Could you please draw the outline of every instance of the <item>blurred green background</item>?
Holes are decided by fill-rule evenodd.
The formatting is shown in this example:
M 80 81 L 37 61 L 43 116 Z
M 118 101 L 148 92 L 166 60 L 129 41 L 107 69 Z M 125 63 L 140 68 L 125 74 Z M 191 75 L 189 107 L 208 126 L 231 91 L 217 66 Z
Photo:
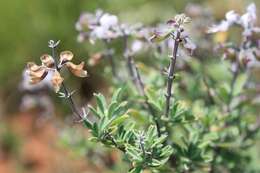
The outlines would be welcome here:
M 76 39 L 77 33 L 74 26 L 81 12 L 86 11 L 94 11 L 99 8 L 112 13 L 118 14 L 121 20 L 131 22 L 138 22 L 151 23 L 169 18 L 177 12 L 183 12 L 183 10 L 188 3 L 203 3 L 212 9 L 215 17 L 222 18 L 226 10 L 233 9 L 241 10 L 251 1 L 243 0 L 162 0 L 46 0 L 42 1 L 38 0 L 13 0 L 9 1 L 2 1 L 0 7 L 0 19 L 1 23 L 0 28 L 1 39 L 0 44 L 1 55 L 0 62 L 0 88 L 5 95 L 9 93 L 17 84 L 20 79 L 21 72 L 25 66 L 26 62 L 30 60 L 36 60 L 42 53 L 48 53 L 47 41 L 50 39 L 61 40 L 61 49 L 66 49 L 73 50 L 78 58 L 87 58 L 88 54 L 83 44 L 77 43 Z
M 17 98 L 17 91 L 18 85 L 21 80 L 22 72 L 25 67 L 27 61 L 35 61 L 39 64 L 39 57 L 44 53 L 50 53 L 47 43 L 49 39 L 57 40 L 61 40 L 59 50 L 70 50 L 74 52 L 75 56 L 86 62 L 89 55 L 88 50 L 92 48 L 86 48 L 88 44 L 77 43 L 77 32 L 75 29 L 75 23 L 82 12 L 87 11 L 93 12 L 99 8 L 111 13 L 118 15 L 121 21 L 132 23 L 136 23 L 141 22 L 147 24 L 151 24 L 165 21 L 178 13 L 184 12 L 185 7 L 190 3 L 197 3 L 210 8 L 215 19 L 222 19 L 228 10 L 244 11 L 245 7 L 253 0 L 8 0 L 2 0 L 0 4 L 0 105 L 0 118 L 2 118 L 4 108 L 9 103 L 14 113 L 18 108 L 14 103 Z M 28 150 L 30 156 L 39 152 L 54 153 L 60 149 L 49 150 L 45 148 L 49 143 L 43 145 L 37 142 L 44 138 L 56 140 L 57 136 L 52 135 L 58 132 L 52 129 L 52 126 L 45 129 L 41 129 L 41 135 L 37 134 L 32 137 L 30 130 L 35 132 L 34 126 L 26 116 L 21 115 L 14 119 L 18 122 L 7 123 L 3 121 L 0 122 L 0 139 L 4 141 L 4 150 L 14 150 L 15 156 L 19 149 L 15 147 L 20 145 L 21 141 L 27 141 L 27 144 L 22 145 L 26 147 L 29 143 Z M 60 170 L 61 173 L 74 172 L 68 169 L 70 162 L 72 165 L 70 157 L 66 162 L 62 163 L 63 159 L 59 160 L 59 168 L 63 168 L 62 164 L 69 164 L 64 166 L 67 170 Z M 15 131 L 28 133 L 29 135 L 25 138 L 23 133 L 18 139 L 12 129 Z M 26 167 L 32 163 L 23 163 L 24 158 L 18 158 Z M 0 172 L 9 172 L 1 170 L 1 160 L 2 156 L 0 152 Z M 260 4 L 260 0 L 254 0 L 258 8 Z M 19 124 L 24 124 L 23 130 L 20 130 Z M 93 77 L 91 82 L 100 82 Z M 14 128 L 10 127 L 10 124 L 14 124 Z M 24 130 L 24 128 L 32 128 L 29 130 Z M 7 99 L 11 94 L 12 99 Z M 59 172 L 51 168 L 55 173 Z M 37 146 L 35 150 L 32 146 Z M 7 165 L 7 163 L 3 163 L 2 165 Z M 86 165 L 85 160 L 83 165 Z

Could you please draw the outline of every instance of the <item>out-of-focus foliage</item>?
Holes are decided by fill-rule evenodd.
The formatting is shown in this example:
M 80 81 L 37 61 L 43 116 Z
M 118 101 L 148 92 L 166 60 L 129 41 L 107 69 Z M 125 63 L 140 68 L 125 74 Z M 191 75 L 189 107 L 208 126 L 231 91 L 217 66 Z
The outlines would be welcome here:
M 111 0 L 101 0 L 93 1 L 89 0 L 83 1 L 79 0 L 75 1 L 67 0 L 58 0 L 36 1 L 31 0 L 24 2 L 26 1 L 13 0 L 15 1 L 5 1 L 1 2 L 0 11 L 0 19 L 2 24 L 0 27 L 1 39 L 0 46 L 1 52 L 0 67 L 1 71 L 0 78 L 1 83 L 7 79 L 8 79 L 8 83 L 4 83 L 5 85 L 0 87 L 10 86 L 14 83 L 17 84 L 15 81 L 19 80 L 19 75 L 24 66 L 24 61 L 32 60 L 38 58 L 37 55 L 45 51 L 46 49 L 45 43 L 50 39 L 62 40 L 64 47 L 69 47 L 76 51 L 78 55 L 84 58 L 88 58 L 88 53 L 84 50 L 82 45 L 76 43 L 76 38 L 75 23 L 81 12 L 86 10 L 93 11 L 99 8 L 118 14 L 123 18 L 131 21 L 135 21 L 142 16 L 141 21 L 150 22 L 161 19 L 166 16 L 170 16 L 175 11 L 178 3 L 178 10 L 184 7 L 185 1 L 172 2 L 169 0 L 162 2 L 158 2 L 155 0 L 133 0 L 129 1 Z M 168 12 L 163 15 L 160 13 L 164 7 L 168 8 Z M 11 80 L 9 74 L 12 73 L 15 79 Z M 157 11 L 158 16 L 153 12 L 152 14 L 150 11 Z M 174 4 L 172 6 L 168 6 L 169 2 Z M 135 12 L 139 10 L 139 14 Z M 159 6 L 161 8 L 156 10 Z
M 105 164 L 111 172 L 126 172 L 139 173 L 143 171 L 160 172 L 183 172 L 187 173 L 206 172 L 248 172 L 252 173 L 260 171 L 259 162 L 259 111 L 259 56 L 259 31 L 250 27 L 234 28 L 227 31 L 232 24 L 240 25 L 242 19 L 233 13 L 227 14 L 223 25 L 213 27 L 210 32 L 218 32 L 212 36 L 206 32 L 215 22 L 214 18 L 222 19 L 225 14 L 218 14 L 220 1 L 193 1 L 204 5 L 191 4 L 186 1 L 170 1 L 140 0 L 122 1 L 118 0 L 96 1 L 77 1 L 54 0 L 49 2 L 32 2 L 27 4 L 23 2 L 5 2 L 5 8 L 0 13 L 3 20 L 7 25 L 1 27 L 3 39 L 1 45 L 3 52 L 0 62 L 1 73 L 0 81 L 9 80 L 2 87 L 8 86 L 10 82 L 15 84 L 18 75 L 12 72 L 17 68 L 21 74 L 25 61 L 38 60 L 37 55 L 47 52 L 46 43 L 49 38 L 62 40 L 59 48 L 70 49 L 88 62 L 88 71 L 94 71 L 91 76 L 100 76 L 107 81 L 109 92 L 104 94 L 95 94 L 96 104 L 78 112 L 71 100 L 73 92 L 62 85 L 63 78 L 59 77 L 57 90 L 61 96 L 70 103 L 74 112 L 89 132 L 77 134 L 71 129 L 63 130 L 60 143 L 71 148 L 80 155 L 86 154 L 87 158 L 97 163 L 105 160 L 117 150 L 118 158 L 109 160 L 109 164 Z M 240 14 L 245 13 L 248 1 L 235 2 L 237 6 L 233 7 L 235 1 L 225 1 L 227 10 L 234 9 Z M 12 152 L 16 150 L 15 146 L 19 145 L 10 132 L 2 135 L 4 140 L 3 144 L 11 147 Z M 177 12 L 183 12 L 192 18 L 192 22 L 183 14 L 173 18 Z M 241 30 L 247 31 L 253 29 L 255 34 L 241 34 Z M 173 63 L 177 59 L 174 71 L 170 73 L 172 68 L 169 62 Z M 168 90 L 170 81 L 173 80 L 173 90 Z M 177 41 L 179 46 L 178 52 L 172 50 L 176 45 Z M 95 11 L 100 8 L 105 11 L 101 13 Z M 149 39 L 153 32 L 152 41 L 157 43 L 151 43 Z M 59 65 L 53 70 L 60 72 Z M 144 25 L 133 25 L 141 21 Z M 170 97 L 170 104 L 164 98 Z M 168 105 L 169 113 L 164 112 Z M 22 14 L 17 15 L 16 11 Z
M 170 17 L 177 12 L 181 12 L 188 3 L 205 3 L 218 14 L 219 18 L 224 15 L 224 10 L 233 9 L 235 8 L 242 10 L 247 1 L 239 0 L 239 2 L 234 3 L 228 0 L 215 1 L 195 0 L 191 1 L 187 0 L 176 0 L 178 1 L 168 0 L 161 1 L 153 0 L 133 0 L 129 1 L 113 0 L 98 0 L 94 1 L 88 0 L 84 1 L 80 0 L 73 1 L 69 0 L 56 0 L 36 1 L 32 0 L 26 1 L 12 0 L 14 1 L 5 1 L 1 2 L 0 11 L 0 19 L 2 24 L 0 27 L 1 40 L 0 45 L 1 52 L 0 65 L 1 72 L 0 77 L 1 87 L 6 89 L 9 87 L 15 86 L 19 80 L 20 73 L 24 66 L 24 61 L 34 60 L 38 58 L 38 55 L 47 50 L 45 44 L 50 39 L 62 40 L 64 48 L 70 48 L 77 52 L 78 56 L 84 58 L 88 58 L 88 52 L 82 48 L 85 46 L 76 43 L 75 35 L 77 34 L 74 28 L 76 20 L 82 11 L 90 11 L 92 12 L 99 8 L 116 14 L 125 21 L 133 22 L 134 23 L 138 21 L 146 23 L 153 23 L 157 21 L 167 20 Z M 224 9 L 221 4 L 226 4 Z M 10 74 L 12 74 L 12 78 L 10 80 Z M 237 5 L 236 7 L 232 6 Z

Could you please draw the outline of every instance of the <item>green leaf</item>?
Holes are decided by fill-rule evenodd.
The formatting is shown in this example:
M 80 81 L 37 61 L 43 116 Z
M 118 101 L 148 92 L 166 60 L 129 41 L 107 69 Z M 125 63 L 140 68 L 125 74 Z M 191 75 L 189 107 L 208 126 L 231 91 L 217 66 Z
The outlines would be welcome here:
M 93 125 L 92 131 L 92 135 L 95 137 L 99 137 L 99 129 L 97 124 L 96 121 Z
M 146 136 L 148 140 L 151 139 L 153 139 L 154 136 L 156 136 L 157 132 L 155 127 L 156 126 L 153 125 L 149 126 L 149 127 L 147 131 Z
M 117 89 L 114 93 L 112 97 L 111 102 L 115 102 L 119 101 L 119 97 L 120 97 L 123 90 L 124 89 L 120 88 L 118 89 Z
M 128 117 L 129 119 L 129 115 L 125 114 L 117 118 L 112 121 L 111 126 L 118 125 L 125 121 Z
M 161 152 L 160 157 L 169 157 L 173 152 L 173 148 L 169 145 L 168 145 L 164 147 Z
M 101 94 L 94 94 L 94 95 L 96 98 L 97 105 L 100 111 L 104 114 L 105 114 L 106 101 L 104 96 Z
M 129 170 L 129 173 L 142 173 L 143 171 L 142 167 L 140 166 L 132 168 Z
M 129 146 L 127 147 L 126 148 L 126 152 L 132 159 L 132 160 L 140 162 L 142 162 L 142 158 L 140 154 L 139 150 L 138 150 L 132 146 L 127 145 Z
M 92 129 L 92 123 L 86 118 L 82 120 L 84 121 L 83 122 L 84 126 L 90 129 Z
M 146 94 L 148 98 L 148 101 L 151 105 L 152 106 L 158 111 L 161 111 L 162 110 L 162 106 L 160 104 L 157 94 L 155 90 L 151 88 L 146 88 Z
M 151 167 L 152 166 L 153 167 L 157 167 L 161 166 L 162 163 L 160 161 L 156 159 L 152 159 Z
M 101 118 L 101 116 L 99 112 L 97 112 L 95 108 L 94 108 L 90 105 L 88 105 L 88 107 L 93 114 L 94 115 L 98 118 Z
M 116 102 L 112 102 L 109 106 L 107 116 L 108 114 L 108 116 L 110 119 L 113 115 L 118 105 L 118 103 Z
M 161 137 L 157 138 L 153 144 L 152 144 L 151 148 L 155 147 L 157 145 L 162 143 L 167 139 L 167 135 L 162 135 Z
M 233 92 L 234 96 L 235 96 L 241 93 L 245 84 L 247 80 L 247 74 L 240 74 L 237 78 L 237 79 L 234 85 L 234 90 Z
M 218 94 L 221 99 L 227 103 L 229 100 L 230 87 L 225 83 L 226 84 L 221 85 L 217 90 Z
M 127 102 L 125 101 L 121 103 L 114 109 L 113 117 L 114 116 L 119 116 L 119 115 L 123 113 L 121 112 L 125 112 L 125 108 L 127 104 Z

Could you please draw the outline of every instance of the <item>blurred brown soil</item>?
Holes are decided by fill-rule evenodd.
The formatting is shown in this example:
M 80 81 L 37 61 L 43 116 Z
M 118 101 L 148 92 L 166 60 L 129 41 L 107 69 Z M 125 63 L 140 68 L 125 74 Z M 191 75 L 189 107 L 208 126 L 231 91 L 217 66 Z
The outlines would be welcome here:
M 0 173 L 63 173 L 92 173 L 101 172 L 97 168 L 92 165 L 84 158 L 76 158 L 66 149 L 57 146 L 57 142 L 58 134 L 58 130 L 51 121 L 45 122 L 41 127 L 37 127 L 35 124 L 37 116 L 32 113 L 24 113 L 17 115 L 13 116 L 4 121 L 9 125 L 11 130 L 21 139 L 21 145 L 19 145 L 19 150 L 18 154 L 12 154 L 8 153 L 4 150 L 0 151 Z

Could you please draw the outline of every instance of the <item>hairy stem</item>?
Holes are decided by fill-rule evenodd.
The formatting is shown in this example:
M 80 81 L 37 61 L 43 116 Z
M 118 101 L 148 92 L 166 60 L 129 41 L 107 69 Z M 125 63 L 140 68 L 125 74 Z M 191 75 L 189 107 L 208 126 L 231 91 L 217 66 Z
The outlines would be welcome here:
M 169 113 L 170 107 L 170 103 L 172 95 L 172 86 L 174 77 L 175 67 L 177 57 L 177 53 L 180 41 L 180 37 L 181 33 L 178 29 L 176 36 L 176 38 L 174 38 L 174 45 L 172 54 L 171 59 L 171 61 L 168 69 L 167 86 L 167 92 L 165 96 L 166 98 L 166 102 L 165 115 L 167 118 Z

